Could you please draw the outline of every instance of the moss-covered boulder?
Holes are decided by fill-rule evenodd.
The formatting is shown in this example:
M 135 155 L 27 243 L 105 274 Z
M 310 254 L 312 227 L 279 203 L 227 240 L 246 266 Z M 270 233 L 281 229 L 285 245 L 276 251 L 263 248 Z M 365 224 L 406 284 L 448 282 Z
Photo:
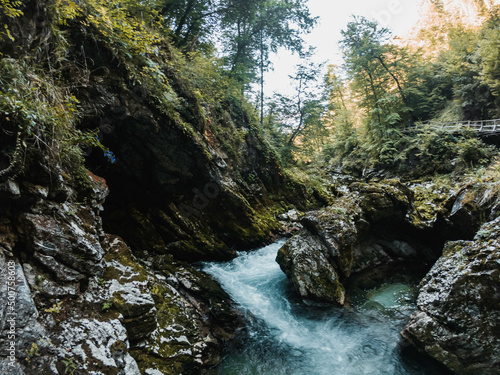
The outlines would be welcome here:
M 330 260 L 329 250 L 321 241 L 318 237 L 312 235 L 305 231 L 303 231 L 291 239 L 280 249 L 276 259 L 284 273 L 288 276 L 294 287 L 301 297 L 306 299 L 328 301 L 343 305 L 345 301 L 345 291 L 337 273 Z
M 443 255 L 436 263 L 421 283 L 421 290 L 418 299 L 418 309 L 413 315 L 402 333 L 403 337 L 419 349 L 443 364 L 456 374 L 500 374 L 500 244 L 499 240 L 500 228 L 500 218 L 483 225 L 473 241 L 460 241 L 450 242 L 446 245 Z
M 103 297 L 102 308 L 109 317 L 116 315 L 126 329 L 131 345 L 130 352 L 137 362 L 142 373 L 159 371 L 163 374 L 198 373 L 202 369 L 218 363 L 219 357 L 218 352 L 222 344 L 233 336 L 235 330 L 239 325 L 239 318 L 231 306 L 229 298 L 216 283 L 207 276 L 195 270 L 188 265 L 174 262 L 170 255 L 157 256 L 141 262 L 133 255 L 131 250 L 118 236 L 107 236 L 106 241 L 108 248 L 105 258 L 105 270 L 102 283 L 106 291 Z
M 399 229 L 406 225 L 407 214 L 412 208 L 412 192 L 398 181 L 389 180 L 378 183 L 366 183 L 356 182 L 349 185 L 348 190 L 330 206 L 318 211 L 312 211 L 305 214 L 299 219 L 304 228 L 279 250 L 277 260 L 282 269 L 292 282 L 295 290 L 304 298 L 320 300 L 342 305 L 345 299 L 344 287 L 355 274 L 383 265 L 402 261 L 419 262 L 427 261 L 428 249 L 413 238 L 402 233 Z

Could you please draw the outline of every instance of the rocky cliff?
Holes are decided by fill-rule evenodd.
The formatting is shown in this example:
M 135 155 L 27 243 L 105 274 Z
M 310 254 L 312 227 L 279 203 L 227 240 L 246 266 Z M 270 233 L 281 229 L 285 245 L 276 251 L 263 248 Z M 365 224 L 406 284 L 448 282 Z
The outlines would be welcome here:
M 104 200 L 109 191 L 103 179 L 90 175 L 91 182 L 87 190 L 78 194 L 74 187 L 63 181 L 48 186 L 30 178 L 26 176 L 8 180 L 0 184 L 0 200 L 2 204 L 0 214 L 1 229 L 0 259 L 2 304 L 0 310 L 0 370 L 6 374 L 63 374 L 70 373 L 129 374 L 162 373 L 166 374 L 199 373 L 201 369 L 217 362 L 219 346 L 231 337 L 240 323 L 237 314 L 232 308 L 228 297 L 215 282 L 186 264 L 177 263 L 168 255 L 138 259 L 120 237 L 109 235 L 102 230 L 100 214 Z
M 442 256 L 421 282 L 418 309 L 412 316 L 402 335 L 420 350 L 428 354 L 457 374 L 497 374 L 500 370 L 500 309 L 500 276 L 499 243 L 500 217 L 483 225 L 472 241 L 455 241 L 447 243 Z
M 279 250 L 277 261 L 290 280 L 292 286 L 303 298 L 344 305 L 351 297 L 347 291 L 357 287 L 371 288 L 387 279 L 396 272 L 419 272 L 430 269 L 420 285 L 418 308 L 402 333 L 404 340 L 441 363 L 456 374 L 496 374 L 499 370 L 500 332 L 498 328 L 499 316 L 498 288 L 500 272 L 498 234 L 500 201 L 497 184 L 489 177 L 482 179 L 473 178 L 452 180 L 445 178 L 403 183 L 392 180 L 364 183 L 343 179 L 340 195 L 331 206 L 319 211 L 310 211 L 300 218 L 303 228 Z
M 2 38 L 0 45 L 5 90 L 1 104 L 5 115 L 1 121 L 11 140 L 4 146 L 13 147 L 18 126 L 23 147 L 42 141 L 51 146 L 51 152 L 66 160 L 68 169 L 77 158 L 76 145 L 83 149 L 85 166 L 106 179 L 111 192 L 104 205 L 104 226 L 107 231 L 120 235 L 137 251 L 155 251 L 159 254 L 171 254 L 184 261 L 234 257 L 233 247 L 247 248 L 264 241 L 278 226 L 270 207 L 283 211 L 283 202 L 293 201 L 300 206 L 306 200 L 296 199 L 295 188 L 307 194 L 303 188 L 286 177 L 273 150 L 262 137 L 252 106 L 244 100 L 241 92 L 235 92 L 213 60 L 200 54 L 183 55 L 169 44 L 167 32 L 141 8 L 115 8 L 99 0 L 80 2 L 54 2 L 50 0 L 32 0 L 21 3 L 22 16 L 5 19 L 11 38 Z M 61 139 L 48 139 L 53 133 L 71 144 L 61 147 Z M 6 165 L 13 152 L 5 148 Z M 55 128 L 49 131 L 48 121 Z

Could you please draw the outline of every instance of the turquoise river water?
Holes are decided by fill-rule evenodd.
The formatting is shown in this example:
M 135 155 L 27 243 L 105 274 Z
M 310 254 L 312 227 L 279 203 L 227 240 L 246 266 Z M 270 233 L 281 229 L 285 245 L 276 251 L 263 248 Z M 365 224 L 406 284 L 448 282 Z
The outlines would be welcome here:
M 399 281 L 368 291 L 363 297 L 359 297 L 355 308 L 339 308 L 306 304 L 291 292 L 286 278 L 275 261 L 277 251 L 285 241 L 280 241 L 259 250 L 242 254 L 232 261 L 224 263 L 205 263 L 202 267 L 203 271 L 213 276 L 247 315 L 247 328 L 226 351 L 219 366 L 210 374 L 233 375 L 381 375 L 436 375 L 441 373 L 420 360 L 410 360 L 400 354 L 400 332 L 414 308 L 415 287 Z

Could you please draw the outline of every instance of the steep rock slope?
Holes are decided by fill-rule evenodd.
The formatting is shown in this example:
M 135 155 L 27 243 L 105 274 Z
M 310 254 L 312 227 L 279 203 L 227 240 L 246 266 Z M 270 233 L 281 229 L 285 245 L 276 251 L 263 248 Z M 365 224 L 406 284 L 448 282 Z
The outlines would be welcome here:
M 0 244 L 1 296 L 7 302 L 0 307 L 0 366 L 2 373 L 23 374 L 42 373 L 46 374 L 81 373 L 120 374 L 140 374 L 158 370 L 165 374 L 198 373 L 200 369 L 217 362 L 219 345 L 230 337 L 239 325 L 238 316 L 231 308 L 228 296 L 210 279 L 187 265 L 177 264 L 170 258 L 155 259 L 155 263 L 141 262 L 133 255 L 129 247 L 118 237 L 104 234 L 99 213 L 108 190 L 102 179 L 93 176 L 87 191 L 79 191 L 66 182 L 46 186 L 26 176 L 22 178 L 12 179 L 0 184 L 0 219 L 2 231 Z
M 170 254 L 187 261 L 207 259 L 226 259 L 234 256 L 233 247 L 249 247 L 266 240 L 277 227 L 277 222 L 267 207 L 294 199 L 299 206 L 302 200 L 293 190 L 303 188 L 288 180 L 281 169 L 275 153 L 261 137 L 253 110 L 216 64 L 200 54 L 184 55 L 170 46 L 167 35 L 168 31 L 157 17 L 141 4 L 118 7 L 100 0 L 59 2 L 50 0 L 30 0 L 22 3 L 23 16 L 6 20 L 13 40 L 3 38 L 0 48 L 4 55 L 3 68 L 9 71 L 7 84 L 18 90 L 15 84 L 59 92 L 57 98 L 73 118 L 74 127 L 82 131 L 87 145 L 84 149 L 87 166 L 107 180 L 111 192 L 104 213 L 104 225 L 107 231 L 120 235 L 137 251 L 153 250 L 160 254 Z M 23 117 L 23 138 L 32 131 L 30 123 L 37 116 L 23 108 L 15 117 Z M 20 97 L 12 90 L 4 104 L 4 109 L 20 111 L 11 104 Z M 96 137 L 108 150 L 101 150 L 96 143 Z

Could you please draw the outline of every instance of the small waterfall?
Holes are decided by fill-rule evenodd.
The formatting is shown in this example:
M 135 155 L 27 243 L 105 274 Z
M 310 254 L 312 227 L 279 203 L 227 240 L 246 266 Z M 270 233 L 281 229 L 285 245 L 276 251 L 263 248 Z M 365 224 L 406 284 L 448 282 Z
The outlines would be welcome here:
M 226 353 L 221 364 L 211 374 L 300 375 L 373 375 L 392 374 L 404 375 L 439 374 L 430 369 L 421 367 L 421 363 L 411 363 L 402 359 L 398 351 L 399 333 L 406 321 L 411 309 L 389 313 L 375 309 L 364 309 L 357 311 L 327 306 L 310 306 L 305 304 L 289 291 L 288 282 L 275 260 L 278 249 L 283 245 L 284 241 L 279 242 L 253 252 L 240 254 L 238 258 L 226 263 L 203 263 L 203 271 L 217 279 L 232 298 L 248 315 L 248 327 L 246 336 Z M 396 286 L 384 288 L 394 295 Z M 383 290 L 373 294 L 380 300 Z

